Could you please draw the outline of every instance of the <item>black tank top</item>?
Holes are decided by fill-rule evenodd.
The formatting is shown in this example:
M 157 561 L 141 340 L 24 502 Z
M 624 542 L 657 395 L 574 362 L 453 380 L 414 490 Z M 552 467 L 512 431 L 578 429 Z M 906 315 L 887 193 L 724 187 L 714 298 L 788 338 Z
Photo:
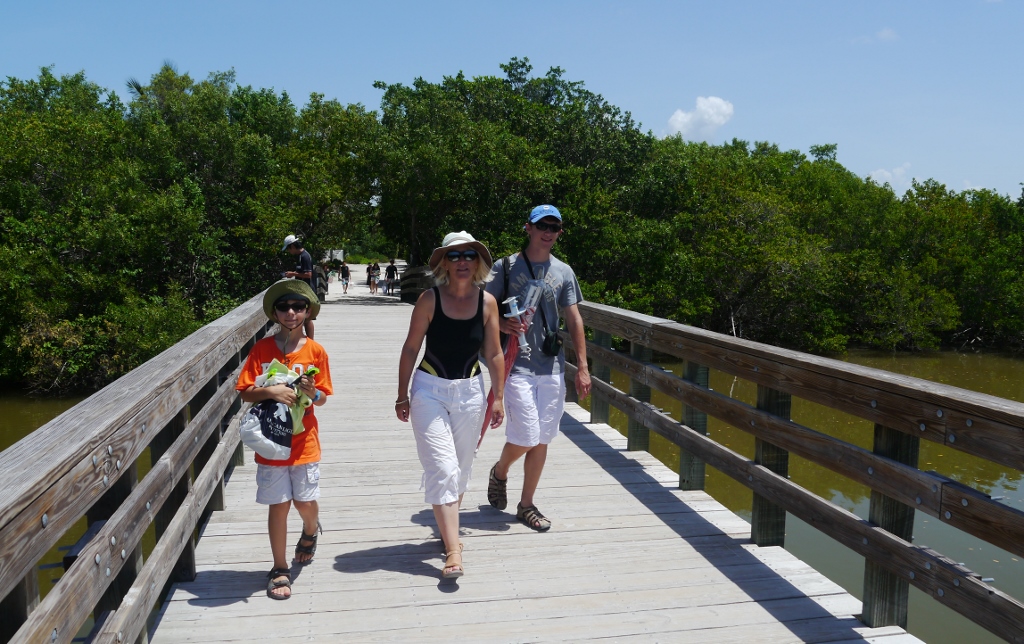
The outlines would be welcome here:
M 478 357 L 483 340 L 483 311 L 484 291 L 480 291 L 476 313 L 472 318 L 463 320 L 450 318 L 444 314 L 438 287 L 433 287 L 435 298 L 435 306 L 434 313 L 426 334 L 426 348 L 424 357 L 418 368 L 437 377 L 452 380 L 474 377 L 479 371 Z

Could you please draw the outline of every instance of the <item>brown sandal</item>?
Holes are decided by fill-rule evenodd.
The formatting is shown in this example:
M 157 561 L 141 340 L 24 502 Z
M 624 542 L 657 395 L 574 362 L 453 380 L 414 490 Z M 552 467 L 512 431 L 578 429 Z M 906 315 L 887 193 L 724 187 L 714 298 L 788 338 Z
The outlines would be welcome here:
M 534 506 L 523 507 L 521 503 L 517 507 L 517 511 L 516 518 L 532 529 L 541 532 L 547 531 L 551 526 L 551 521 L 547 518 Z
M 489 504 L 499 510 L 504 510 L 507 506 L 507 479 L 498 479 L 495 472 L 497 463 L 490 469 L 487 496 Z
M 295 547 L 294 560 L 298 563 L 303 565 L 312 562 L 314 556 L 317 548 L 318 534 L 323 534 L 322 526 L 318 519 L 317 527 L 310 536 L 304 532 L 304 526 L 301 532 L 301 537 Z M 309 558 L 301 561 L 298 560 L 300 555 L 309 555 Z M 302 541 L 310 542 L 309 545 L 303 545 Z
M 462 556 L 460 551 L 452 551 L 447 553 L 446 554 L 446 559 L 444 568 L 442 572 L 442 577 L 448 579 L 462 577 L 464 574 L 464 567 L 462 563 Z M 458 563 L 451 562 L 451 559 L 457 556 L 459 559 Z
M 268 573 L 267 596 L 276 600 L 288 600 L 292 594 L 284 595 L 275 594 L 273 591 L 279 588 L 285 587 L 290 589 L 292 585 L 291 574 L 289 569 L 285 568 L 275 568 Z

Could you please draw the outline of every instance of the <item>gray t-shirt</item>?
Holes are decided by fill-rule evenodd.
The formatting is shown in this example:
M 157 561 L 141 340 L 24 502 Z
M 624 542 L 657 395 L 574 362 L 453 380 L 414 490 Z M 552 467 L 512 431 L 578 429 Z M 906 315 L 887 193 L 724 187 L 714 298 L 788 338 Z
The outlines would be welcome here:
M 544 283 L 543 294 L 540 300 L 546 319 L 548 329 L 555 330 L 559 325 L 560 312 L 565 308 L 583 301 L 582 293 L 574 272 L 567 264 L 552 256 L 547 262 L 532 262 L 534 275 Z M 533 315 L 532 323 L 525 336 L 532 351 L 529 358 L 524 357 L 520 350 L 511 373 L 535 375 L 551 375 L 564 373 L 564 350 L 557 356 L 547 356 L 541 350 L 544 337 L 544 319 L 539 311 Z M 519 253 L 510 257 L 509 294 L 504 293 L 504 270 L 502 261 L 495 261 L 492 270 L 493 278 L 484 288 L 498 300 L 499 306 L 506 297 L 516 296 L 521 305 L 532 278 L 526 263 Z

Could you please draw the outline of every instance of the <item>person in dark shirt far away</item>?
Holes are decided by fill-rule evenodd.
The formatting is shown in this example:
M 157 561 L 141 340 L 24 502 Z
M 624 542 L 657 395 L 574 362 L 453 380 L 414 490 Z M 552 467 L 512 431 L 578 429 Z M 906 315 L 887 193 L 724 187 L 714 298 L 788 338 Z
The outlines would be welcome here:
M 295 271 L 284 271 L 284 277 L 300 279 L 309 284 L 315 294 L 316 292 L 316 282 L 313 271 L 313 264 L 310 254 L 303 247 L 303 242 L 295 235 L 288 235 L 284 240 L 283 250 L 294 256 L 298 256 L 298 264 Z M 314 316 L 307 316 L 304 325 L 305 336 L 313 340 L 314 326 Z

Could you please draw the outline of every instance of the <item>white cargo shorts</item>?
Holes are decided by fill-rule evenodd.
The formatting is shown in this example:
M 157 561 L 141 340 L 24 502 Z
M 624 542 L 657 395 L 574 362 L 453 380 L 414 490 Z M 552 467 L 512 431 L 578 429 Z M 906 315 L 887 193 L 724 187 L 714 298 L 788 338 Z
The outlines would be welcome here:
M 507 381 L 504 392 L 504 401 L 506 413 L 506 438 L 509 443 L 523 447 L 533 447 L 539 444 L 550 444 L 559 433 L 559 423 L 564 410 L 565 392 L 564 378 L 562 374 L 544 375 L 512 374 Z
M 277 466 L 262 464 L 257 464 L 257 490 L 256 501 L 261 504 L 272 505 L 293 500 L 303 502 L 316 500 L 320 497 L 319 480 L 320 476 L 319 462 L 290 466 Z

